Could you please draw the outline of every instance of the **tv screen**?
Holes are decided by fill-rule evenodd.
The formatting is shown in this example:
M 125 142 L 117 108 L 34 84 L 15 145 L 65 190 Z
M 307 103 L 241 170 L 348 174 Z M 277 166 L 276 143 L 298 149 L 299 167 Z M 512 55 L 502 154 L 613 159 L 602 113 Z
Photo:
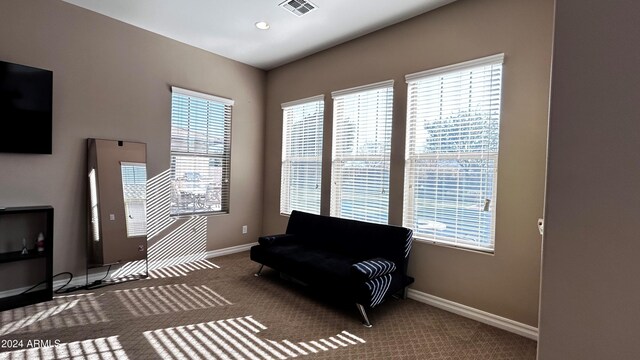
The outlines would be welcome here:
M 52 154 L 52 71 L 0 61 L 0 152 L 46 154 Z

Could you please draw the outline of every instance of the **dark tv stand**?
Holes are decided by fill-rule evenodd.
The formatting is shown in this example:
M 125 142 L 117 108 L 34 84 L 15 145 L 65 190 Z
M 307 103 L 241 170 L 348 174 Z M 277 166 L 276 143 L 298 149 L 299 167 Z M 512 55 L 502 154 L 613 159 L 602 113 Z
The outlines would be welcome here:
M 53 248 L 53 208 L 49 206 L 32 206 L 28 207 L 22 207 L 0 208 L 0 273 L 11 273 L 15 276 L 4 276 L 0 286 L 0 311 L 33 304 L 40 302 L 51 300 L 53 296 L 53 272 L 52 268 Z M 44 251 L 38 251 L 35 247 L 35 241 L 39 233 L 43 233 L 45 238 L 44 243 Z M 21 253 L 23 236 L 27 241 L 27 254 Z M 37 285 L 34 289 L 27 292 L 12 290 L 18 288 L 27 288 Z M 9 283 L 13 279 L 21 279 L 15 283 Z M 23 283 L 26 278 L 27 283 Z

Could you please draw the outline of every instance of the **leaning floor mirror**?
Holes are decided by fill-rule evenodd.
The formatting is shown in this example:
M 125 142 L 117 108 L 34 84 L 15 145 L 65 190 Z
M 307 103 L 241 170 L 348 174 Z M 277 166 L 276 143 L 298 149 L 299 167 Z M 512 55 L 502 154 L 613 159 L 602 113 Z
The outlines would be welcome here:
M 88 219 L 87 234 L 87 269 L 122 264 L 133 261 L 147 260 L 146 187 L 147 178 L 146 163 L 146 143 L 115 140 L 95 139 L 87 139 L 87 173 L 88 179 L 87 214 Z

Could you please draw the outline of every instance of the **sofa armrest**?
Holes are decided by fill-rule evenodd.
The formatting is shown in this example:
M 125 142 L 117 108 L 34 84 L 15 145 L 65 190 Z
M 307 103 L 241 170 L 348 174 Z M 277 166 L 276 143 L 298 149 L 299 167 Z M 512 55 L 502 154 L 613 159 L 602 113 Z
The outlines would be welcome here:
M 291 234 L 276 234 L 278 235 L 273 235 L 263 236 L 259 237 L 258 242 L 261 245 L 269 246 L 270 245 L 291 243 L 294 238 L 295 240 L 295 235 Z
M 368 280 L 380 277 L 393 272 L 397 269 L 395 263 L 390 261 L 383 258 L 375 258 L 373 259 L 367 260 L 355 263 L 351 266 L 351 273 L 354 278 L 361 280 Z

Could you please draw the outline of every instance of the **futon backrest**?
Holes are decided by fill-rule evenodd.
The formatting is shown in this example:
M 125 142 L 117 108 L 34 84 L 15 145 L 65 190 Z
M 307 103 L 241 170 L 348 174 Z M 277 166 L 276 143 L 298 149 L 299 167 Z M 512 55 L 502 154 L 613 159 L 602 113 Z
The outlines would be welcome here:
M 405 275 L 412 241 L 412 230 L 404 227 L 378 224 L 313 214 L 294 210 L 290 216 L 286 233 L 298 235 L 311 246 L 348 255 L 359 261 L 380 257 L 393 261 L 403 274 Z

